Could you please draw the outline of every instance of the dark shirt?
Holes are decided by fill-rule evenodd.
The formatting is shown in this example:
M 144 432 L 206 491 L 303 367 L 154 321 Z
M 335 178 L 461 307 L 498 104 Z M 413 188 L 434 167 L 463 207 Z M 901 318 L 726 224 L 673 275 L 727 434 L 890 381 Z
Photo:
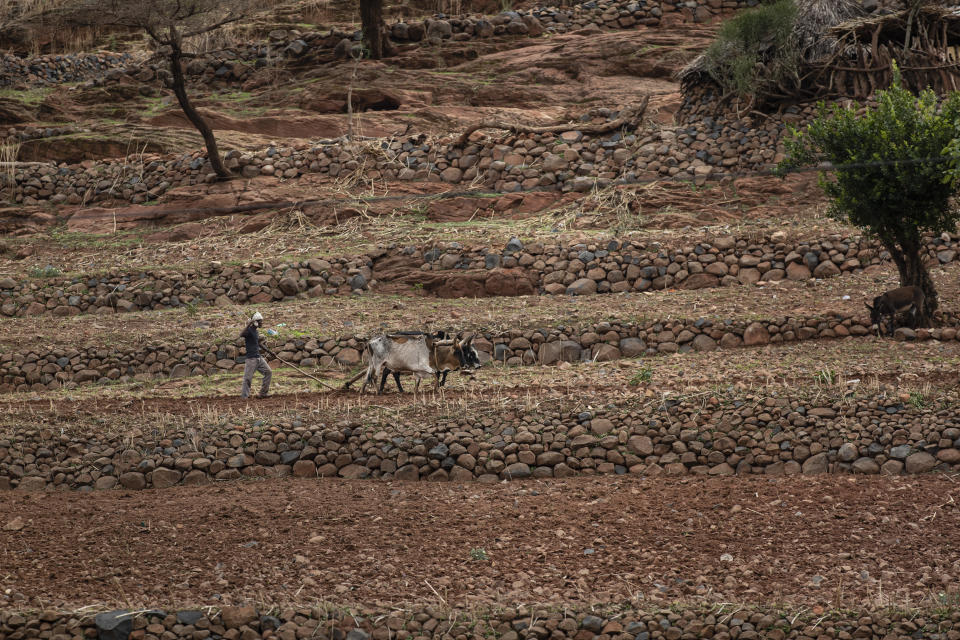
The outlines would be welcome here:
M 257 328 L 255 323 L 250 323 L 240 335 L 245 339 L 246 359 L 259 358 L 259 337 Z

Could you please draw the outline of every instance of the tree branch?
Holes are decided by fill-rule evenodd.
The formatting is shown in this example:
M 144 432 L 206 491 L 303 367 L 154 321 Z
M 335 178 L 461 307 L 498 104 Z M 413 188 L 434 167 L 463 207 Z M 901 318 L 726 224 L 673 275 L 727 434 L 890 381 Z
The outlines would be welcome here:
M 142 27 L 154 41 L 160 44 L 164 45 L 169 44 L 161 38 L 158 32 L 154 29 L 152 25 L 143 25 Z
M 210 32 L 228 24 L 241 20 L 245 16 L 242 14 L 238 14 L 236 15 L 230 15 L 214 24 L 198 28 L 192 31 L 187 32 L 183 34 L 184 39 Z
M 641 120 L 646 110 L 649 100 L 649 96 L 645 96 L 638 106 L 625 108 L 617 119 L 606 123 L 585 125 L 574 123 L 566 123 L 541 126 L 531 126 L 505 123 L 498 121 L 485 121 L 468 127 L 456 141 L 455 146 L 461 147 L 467 144 L 472 133 L 484 128 L 502 129 L 515 133 L 527 134 L 548 133 L 558 133 L 570 131 L 578 131 L 594 134 L 614 131 L 628 125 L 636 124 Z

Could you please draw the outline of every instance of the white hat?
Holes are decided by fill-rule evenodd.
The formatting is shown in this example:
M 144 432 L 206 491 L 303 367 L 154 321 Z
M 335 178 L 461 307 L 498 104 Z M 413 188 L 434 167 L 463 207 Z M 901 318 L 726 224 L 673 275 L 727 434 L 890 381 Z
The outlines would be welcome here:
M 251 320 L 254 321 L 261 321 L 264 319 L 263 318 L 260 312 L 256 312 L 252 317 Z

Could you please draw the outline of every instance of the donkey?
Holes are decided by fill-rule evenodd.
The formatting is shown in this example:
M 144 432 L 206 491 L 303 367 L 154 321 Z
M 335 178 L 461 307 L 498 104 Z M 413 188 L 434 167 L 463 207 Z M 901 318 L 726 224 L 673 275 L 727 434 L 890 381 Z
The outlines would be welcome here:
M 887 324 L 889 335 L 893 335 L 896 328 L 896 314 L 901 313 L 909 313 L 910 328 L 915 328 L 925 302 L 925 295 L 919 286 L 907 286 L 888 291 L 874 298 L 872 306 L 865 302 L 866 307 L 871 313 L 871 323 L 877 326 L 879 335 L 880 331 L 880 323 L 885 315 L 889 318 Z

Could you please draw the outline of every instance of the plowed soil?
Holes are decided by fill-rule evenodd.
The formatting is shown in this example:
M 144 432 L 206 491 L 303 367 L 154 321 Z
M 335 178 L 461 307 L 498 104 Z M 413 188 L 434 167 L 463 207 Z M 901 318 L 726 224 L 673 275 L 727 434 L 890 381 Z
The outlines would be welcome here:
M 410 601 L 447 603 L 647 601 L 665 599 L 845 606 L 922 603 L 960 580 L 960 511 L 952 496 L 960 490 L 952 477 L 860 478 L 846 476 L 778 479 L 751 477 L 700 479 L 635 478 L 518 482 L 496 486 L 291 480 L 137 492 L 112 491 L 90 494 L 6 494 L 0 503 L 0 603 L 42 607 L 119 603 L 129 607 L 221 604 L 246 600 L 355 602 L 397 605 Z

